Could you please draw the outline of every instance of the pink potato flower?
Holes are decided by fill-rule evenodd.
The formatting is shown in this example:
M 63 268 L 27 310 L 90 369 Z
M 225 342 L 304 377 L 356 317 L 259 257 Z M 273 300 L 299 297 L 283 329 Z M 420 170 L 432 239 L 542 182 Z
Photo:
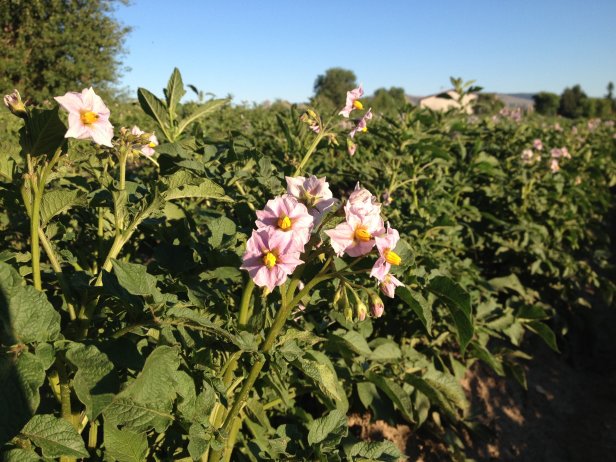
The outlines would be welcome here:
M 357 148 L 357 144 L 352 141 L 353 140 L 348 139 L 347 142 L 347 149 L 350 156 L 353 156 L 355 153 Z
M 330 189 L 325 177 L 321 178 L 312 175 L 308 177 L 286 177 L 287 187 L 287 194 L 297 199 L 300 203 L 305 205 L 309 213 L 314 219 L 314 225 L 318 226 L 325 212 L 332 208 L 336 202 Z
M 543 149 L 543 145 L 541 139 L 535 139 L 533 142 L 533 147 L 537 150 L 541 150 Z
M 380 281 L 384 281 L 391 268 L 392 265 L 400 265 L 401 261 L 401 257 L 393 251 L 400 239 L 398 231 L 388 226 L 386 233 L 379 236 L 375 236 L 375 242 L 380 256 L 376 261 L 371 271 L 370 276 L 375 278 Z
M 64 138 L 91 139 L 96 143 L 105 146 L 112 147 L 113 127 L 109 121 L 110 111 L 99 96 L 95 94 L 94 90 L 90 87 L 89 89 L 84 89 L 81 93 L 73 92 L 68 92 L 63 96 L 59 96 L 54 98 L 68 113 L 69 128 Z
M 345 253 L 352 257 L 357 257 L 369 253 L 375 244 L 374 236 L 383 233 L 383 221 L 379 215 L 362 215 L 352 210 L 346 212 L 346 221 L 338 225 L 333 229 L 324 232 L 329 236 L 332 247 L 338 256 L 342 256 Z
M 524 149 L 521 155 L 521 159 L 524 164 L 529 164 L 533 163 L 535 157 L 533 151 L 530 149 Z
M 141 149 L 141 153 L 147 157 L 152 157 L 155 152 L 154 147 L 158 146 L 158 142 L 157 138 L 153 132 L 152 135 L 148 138 L 149 142 L 147 145 L 143 145 Z M 143 135 L 145 132 L 141 130 L 137 126 L 133 126 L 131 133 L 132 135 L 139 136 Z
M 246 250 L 243 256 L 243 263 L 241 269 L 247 270 L 256 285 L 260 287 L 266 287 L 272 292 L 276 286 L 282 285 L 287 279 L 288 275 L 292 274 L 296 267 L 304 262 L 299 259 L 300 251 L 291 234 L 278 231 L 272 227 L 253 230 L 251 238 L 247 241 Z
M 367 131 L 367 121 L 372 119 L 373 115 L 370 107 L 367 112 L 364 115 L 358 122 L 356 126 L 350 131 L 349 135 L 352 139 L 358 131 L 365 132 Z
M 560 170 L 560 166 L 557 158 L 552 158 L 550 162 L 550 169 L 552 173 L 556 173 Z
M 562 157 L 567 159 L 571 159 L 571 156 L 567 148 L 565 147 L 560 148 L 561 154 Z
M 298 246 L 299 251 L 303 251 L 305 244 L 309 241 L 313 223 L 313 217 L 309 214 L 306 206 L 298 201 L 294 196 L 286 195 L 268 201 L 264 209 L 256 212 L 257 218 L 256 224 L 258 229 L 269 227 L 282 233 L 290 235 Z
M 360 215 L 375 215 L 380 216 L 381 208 L 381 204 L 377 202 L 377 198 L 369 191 L 361 186 L 358 181 L 354 190 L 351 194 L 345 206 L 345 211 L 347 214 L 352 211 Z
M 355 109 L 362 110 L 363 106 L 359 99 L 363 96 L 364 92 L 361 83 L 359 87 L 347 92 L 346 103 L 343 109 L 338 113 L 347 119 L 351 112 Z
M 380 284 L 380 288 L 383 294 L 390 298 L 394 298 L 395 292 L 396 287 L 405 285 L 391 274 L 387 274 L 384 279 Z

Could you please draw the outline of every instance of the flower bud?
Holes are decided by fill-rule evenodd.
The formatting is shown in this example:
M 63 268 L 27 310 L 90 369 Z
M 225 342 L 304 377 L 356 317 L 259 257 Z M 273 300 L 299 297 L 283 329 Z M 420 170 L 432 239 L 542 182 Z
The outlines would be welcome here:
M 336 306 L 341 299 L 344 285 L 340 284 L 339 288 L 336 291 L 334 295 L 333 301 L 333 305 Z
M 25 119 L 27 116 L 27 111 L 25 106 L 21 99 L 19 92 L 15 89 L 10 95 L 4 95 L 4 103 L 11 112 L 15 115 L 21 118 Z
M 353 320 L 353 309 L 349 306 L 347 305 L 344 309 L 344 315 L 346 320 L 352 322 Z
M 356 306 L 356 311 L 357 317 L 359 321 L 364 321 L 366 318 L 368 311 L 368 309 L 366 305 L 360 300 L 359 300 L 357 305 Z
M 370 293 L 370 297 L 371 307 L 370 305 L 371 312 L 371 316 L 378 318 L 382 316 L 384 311 L 384 304 L 382 300 L 379 295 L 374 292 Z

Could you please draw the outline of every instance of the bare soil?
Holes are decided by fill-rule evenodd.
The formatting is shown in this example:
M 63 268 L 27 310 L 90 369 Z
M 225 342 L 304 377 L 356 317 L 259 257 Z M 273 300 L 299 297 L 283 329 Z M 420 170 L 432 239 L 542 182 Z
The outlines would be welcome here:
M 552 462 L 616 462 L 616 309 L 603 308 L 576 318 L 576 325 L 562 343 L 562 353 L 553 352 L 536 337 L 530 339 L 524 349 L 534 356 L 526 365 L 528 390 L 524 390 L 515 380 L 498 376 L 485 365 L 476 362 L 463 382 L 471 407 L 472 420 L 476 425 L 466 433 L 463 443 L 467 457 L 479 461 Z M 414 433 L 407 425 L 390 426 L 383 421 L 371 422 L 369 416 L 352 416 L 349 423 L 360 427 L 362 437 L 369 440 L 389 439 L 408 455 L 408 460 L 427 462 L 452 460 L 452 456 L 445 445 L 425 427 Z

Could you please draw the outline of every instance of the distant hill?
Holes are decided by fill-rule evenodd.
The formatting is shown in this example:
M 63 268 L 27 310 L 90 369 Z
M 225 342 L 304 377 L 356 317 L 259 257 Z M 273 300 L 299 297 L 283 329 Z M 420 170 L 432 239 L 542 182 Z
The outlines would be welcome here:
M 504 103 L 506 107 L 511 108 L 519 107 L 523 109 L 532 109 L 534 106 L 534 102 L 532 98 L 533 94 L 525 93 L 504 94 L 498 93 L 494 94 Z

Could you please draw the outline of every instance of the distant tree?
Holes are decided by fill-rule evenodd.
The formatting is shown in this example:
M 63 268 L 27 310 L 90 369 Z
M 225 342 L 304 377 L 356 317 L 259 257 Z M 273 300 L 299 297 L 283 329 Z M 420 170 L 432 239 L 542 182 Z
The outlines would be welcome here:
M 584 101 L 584 106 L 583 115 L 586 117 L 592 117 L 607 118 L 611 116 L 612 112 L 612 101 L 606 98 L 589 98 Z
M 575 118 L 583 116 L 584 114 L 588 98 L 579 85 L 576 85 L 571 88 L 566 88 L 561 95 L 558 113 L 564 117 Z
M 552 116 L 557 114 L 560 102 L 560 98 L 558 94 L 547 92 L 540 92 L 534 95 L 533 94 L 534 107 L 535 111 L 539 114 L 545 115 Z
M 119 76 L 120 66 L 119 56 L 123 51 L 123 39 L 130 29 L 122 25 L 111 16 L 116 3 L 127 3 L 125 0 L 1 0 L 0 6 L 0 90 L 5 92 L 17 88 L 25 95 L 38 101 L 72 90 L 78 91 L 87 86 L 96 86 L 98 91 L 116 81 Z
M 613 82 L 610 81 L 607 86 L 607 93 L 606 98 L 610 100 L 614 99 L 613 98 L 613 94 L 614 86 Z
M 400 87 L 392 87 L 388 89 L 382 88 L 377 89 L 371 97 L 365 99 L 365 106 L 372 107 L 373 111 L 386 114 L 392 114 L 401 109 L 406 103 L 406 95 L 404 89 Z
M 335 107 L 343 106 L 346 99 L 346 92 L 357 87 L 356 77 L 353 71 L 337 67 L 326 70 L 325 74 L 317 77 L 314 84 L 315 100 L 327 100 Z
M 505 105 L 503 101 L 495 94 L 489 93 L 478 93 L 477 98 L 473 103 L 473 110 L 475 114 L 482 115 L 486 115 L 495 114 L 499 112 Z

